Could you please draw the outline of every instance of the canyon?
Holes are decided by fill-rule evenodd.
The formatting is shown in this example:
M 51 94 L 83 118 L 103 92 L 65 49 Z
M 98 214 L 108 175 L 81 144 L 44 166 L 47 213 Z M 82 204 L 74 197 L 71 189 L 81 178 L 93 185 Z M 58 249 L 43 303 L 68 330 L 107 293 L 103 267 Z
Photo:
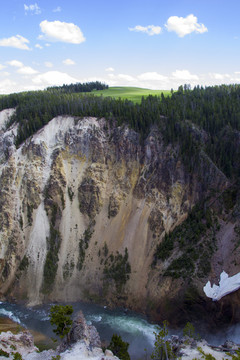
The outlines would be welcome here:
M 116 122 L 111 123 L 103 118 L 63 116 L 56 117 L 26 140 L 17 149 L 15 142 L 18 126 L 17 122 L 6 129 L 5 125 L 15 109 L 7 109 L 0 112 L 0 289 L 2 299 L 22 301 L 31 306 L 51 301 L 62 302 L 84 300 L 111 306 L 123 306 L 146 314 L 159 321 L 167 319 L 175 326 L 188 319 L 193 320 L 199 316 L 213 323 L 235 321 L 240 319 L 238 308 L 240 297 L 239 291 L 227 295 L 218 302 L 213 302 L 206 297 L 202 287 L 209 281 L 217 282 L 223 270 L 231 276 L 240 272 L 239 221 L 240 207 L 238 187 L 225 176 L 204 151 L 200 150 L 198 161 L 190 167 L 182 160 L 180 146 L 164 143 L 161 132 L 157 126 L 152 126 L 144 141 L 138 133 L 126 125 L 118 126 Z M 195 231 L 193 226 L 197 226 L 195 244 L 193 235 L 188 243 L 181 242 L 181 231 Z M 208 134 L 192 125 L 191 133 L 203 142 L 207 139 Z M 163 251 L 169 234 L 173 234 L 172 241 L 175 245 Z

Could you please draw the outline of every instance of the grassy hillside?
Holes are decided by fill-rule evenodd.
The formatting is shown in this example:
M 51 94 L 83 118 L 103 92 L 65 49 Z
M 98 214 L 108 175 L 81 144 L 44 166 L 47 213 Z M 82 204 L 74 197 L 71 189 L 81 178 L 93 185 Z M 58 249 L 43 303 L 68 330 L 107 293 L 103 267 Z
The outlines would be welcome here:
M 147 97 L 145 96 L 152 95 L 156 96 L 154 95 L 160 96 L 162 92 L 165 96 L 170 95 L 171 95 L 171 91 L 169 90 L 156 90 L 146 89 L 134 87 L 111 87 L 107 88 L 109 89 L 92 91 L 91 93 L 95 94 L 100 96 L 101 95 L 105 97 L 109 96 L 115 98 L 129 99 L 135 103 L 140 103 L 141 101 L 142 96 Z

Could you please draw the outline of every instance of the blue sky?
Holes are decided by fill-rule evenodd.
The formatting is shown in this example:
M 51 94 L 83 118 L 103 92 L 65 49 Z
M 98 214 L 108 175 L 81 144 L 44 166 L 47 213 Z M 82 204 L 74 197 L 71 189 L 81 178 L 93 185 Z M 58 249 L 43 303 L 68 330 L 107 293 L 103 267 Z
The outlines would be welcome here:
M 2 4 L 0 16 L 0 93 L 8 93 L 16 91 L 42 89 L 48 86 L 80 81 L 81 82 L 96 80 L 104 81 L 111 86 L 136 86 L 157 89 L 171 89 L 185 83 L 205 85 L 240 82 L 240 1 L 234 0 L 127 0 L 118 1 L 100 0 L 82 1 L 44 0 L 34 1 L 9 0 Z

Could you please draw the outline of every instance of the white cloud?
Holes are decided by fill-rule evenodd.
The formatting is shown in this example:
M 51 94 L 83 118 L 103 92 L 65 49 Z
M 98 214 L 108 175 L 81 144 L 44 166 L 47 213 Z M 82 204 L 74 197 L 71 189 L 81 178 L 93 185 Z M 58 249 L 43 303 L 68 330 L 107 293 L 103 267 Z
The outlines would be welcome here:
M 48 43 L 45 44 L 46 47 L 50 47 L 52 45 Z
M 2 70 L 6 67 L 4 65 L 0 64 L 0 70 Z
M 17 60 L 12 60 L 8 62 L 7 63 L 11 66 L 20 68 L 24 66 L 23 63 Z
M 53 9 L 53 12 L 61 12 L 61 10 L 62 10 L 60 6 L 56 7 L 58 8 Z
M 24 66 L 20 68 L 17 71 L 17 73 L 24 75 L 33 75 L 39 72 L 35 70 L 29 66 Z
M 135 80 L 134 77 L 131 76 L 126 74 L 119 74 L 118 77 L 119 79 L 124 80 L 130 82 Z
M 0 46 L 9 47 L 17 48 L 19 49 L 26 50 L 30 50 L 30 49 L 27 44 L 29 43 L 29 40 L 25 38 L 20 35 L 16 35 L 9 38 L 6 38 L 0 39 Z
M 141 32 L 145 33 L 151 36 L 160 34 L 162 30 L 163 29 L 159 26 L 152 25 L 144 26 L 138 25 L 133 28 L 129 28 L 130 31 Z
M 33 83 L 42 87 L 67 84 L 78 82 L 78 80 L 70 76 L 66 73 L 61 72 L 57 71 L 48 71 L 48 72 L 41 74 L 40 74 L 36 76 L 32 79 Z
M 17 86 L 16 82 L 12 81 L 8 79 L 4 79 L 6 80 L 0 81 L 0 93 L 2 94 L 6 94 L 11 93 L 16 91 L 16 84 Z
M 23 66 L 25 65 L 21 62 L 17 60 L 12 60 L 8 62 L 7 62 L 10 66 L 18 68 L 17 73 L 24 75 L 33 75 L 39 72 L 35 70 L 29 66 Z
M 192 14 L 191 14 L 183 18 L 184 17 L 173 16 L 169 17 L 165 26 L 169 32 L 174 32 L 180 37 L 184 37 L 184 36 L 193 32 L 199 33 L 203 33 L 208 31 L 207 27 L 203 24 L 199 24 L 197 21 L 197 17 Z
M 139 80 L 148 81 L 168 81 L 168 78 L 166 76 L 159 74 L 156 72 L 148 72 L 141 74 L 137 76 Z
M 40 23 L 40 26 L 41 30 L 44 35 L 40 35 L 39 38 L 42 39 L 44 38 L 49 40 L 50 41 L 57 41 L 75 44 L 79 44 L 85 41 L 85 39 L 81 30 L 78 26 L 72 23 L 68 23 L 57 21 L 50 22 L 50 21 L 45 20 Z
M 109 67 L 104 70 L 107 72 L 113 72 L 116 70 L 112 67 Z
M 25 15 L 26 14 L 29 12 L 30 12 L 37 15 L 40 14 L 41 14 L 41 10 L 37 3 L 29 5 L 24 4 Z
M 187 81 L 195 80 L 199 80 L 199 79 L 198 75 L 191 74 L 188 70 L 176 70 L 176 71 L 172 73 L 173 78 L 178 80 Z
M 212 73 L 210 73 L 210 77 L 216 80 L 222 80 L 229 79 L 231 76 L 228 74 Z
M 5 76 L 5 77 L 10 75 L 10 73 L 5 71 L 4 72 L 0 72 L 0 76 Z
M 49 68 L 53 67 L 53 64 L 51 62 L 47 61 L 43 63 L 45 64 L 44 65 Z
M 35 44 L 35 47 L 39 49 L 43 49 L 43 47 L 39 44 Z
M 74 61 L 68 58 L 69 59 L 66 59 L 62 61 L 64 65 L 71 66 L 69 65 L 73 65 L 76 63 Z

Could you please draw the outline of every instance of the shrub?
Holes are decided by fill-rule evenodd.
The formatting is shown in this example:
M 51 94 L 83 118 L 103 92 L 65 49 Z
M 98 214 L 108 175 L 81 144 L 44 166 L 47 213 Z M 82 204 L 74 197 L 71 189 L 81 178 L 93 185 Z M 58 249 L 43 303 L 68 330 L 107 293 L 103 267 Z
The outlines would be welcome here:
M 61 338 L 68 334 L 71 328 L 72 322 L 71 316 L 73 312 L 73 307 L 70 305 L 55 305 L 51 307 L 50 314 L 50 321 L 51 325 L 55 325 L 56 327 L 53 331 L 55 334 Z
M 121 360 L 130 360 L 130 357 L 128 351 L 129 344 L 128 343 L 123 341 L 120 335 L 113 334 L 110 344 L 109 343 L 108 349 L 112 351 L 114 355 L 118 357 Z

